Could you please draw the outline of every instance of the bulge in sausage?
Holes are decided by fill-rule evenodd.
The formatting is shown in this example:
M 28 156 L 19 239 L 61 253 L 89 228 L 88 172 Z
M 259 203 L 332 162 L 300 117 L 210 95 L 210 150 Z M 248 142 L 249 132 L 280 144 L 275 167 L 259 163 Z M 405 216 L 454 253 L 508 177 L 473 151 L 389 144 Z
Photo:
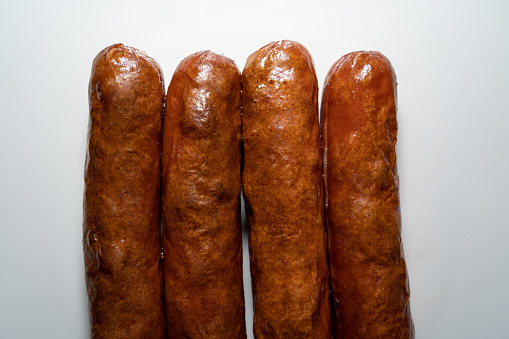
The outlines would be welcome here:
M 409 307 L 409 286 L 401 239 L 401 222 L 396 159 L 397 122 L 396 117 L 396 76 L 388 58 L 377 52 L 353 52 L 339 59 L 331 68 L 326 78 L 322 103 L 322 121 L 324 148 L 324 170 L 326 186 L 326 206 L 334 329 L 336 338 L 414 338 L 414 330 Z
M 93 61 L 89 90 L 90 115 L 85 175 L 83 242 L 91 325 L 91 338 L 165 338 L 160 227 L 160 200 L 162 125 L 164 94 L 163 72 L 156 61 L 137 49 L 119 44 L 103 49 Z
M 307 50 L 301 45 L 292 41 L 278 41 L 261 48 L 248 57 L 242 76 L 243 86 L 243 141 L 244 149 L 243 188 L 249 227 L 249 245 L 254 303 L 254 333 L 256 338 L 331 338 L 329 289 L 323 203 L 322 161 L 318 115 L 318 87 L 313 62 Z
M 242 248 L 240 202 L 241 178 L 241 102 L 240 73 L 232 60 L 209 51 L 194 53 L 183 60 L 176 69 L 168 89 L 164 126 L 163 159 L 163 231 L 165 288 L 168 338 L 246 338 L 243 283 L 242 278 Z

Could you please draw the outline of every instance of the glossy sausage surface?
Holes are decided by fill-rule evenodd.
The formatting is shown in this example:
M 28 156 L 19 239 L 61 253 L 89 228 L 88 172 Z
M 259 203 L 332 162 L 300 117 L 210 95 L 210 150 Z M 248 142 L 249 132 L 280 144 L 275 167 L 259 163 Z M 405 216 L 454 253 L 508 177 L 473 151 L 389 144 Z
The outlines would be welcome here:
M 329 293 L 325 230 L 324 225 L 322 169 L 318 115 L 318 85 L 311 56 L 303 46 L 293 41 L 278 41 L 261 48 L 249 57 L 243 72 L 243 138 L 244 152 L 243 189 L 249 226 L 249 244 L 252 282 L 254 298 L 254 333 L 256 338 L 331 338 Z
M 104 49 L 94 59 L 89 87 L 90 116 L 85 176 L 83 238 L 87 288 L 90 308 L 91 338 L 165 338 L 160 228 L 160 207 L 161 139 L 164 93 L 163 73 L 156 61 L 137 49 L 117 44 Z
M 414 338 L 414 330 L 409 307 L 409 286 L 401 239 L 401 220 L 398 188 L 399 184 L 396 163 L 397 122 L 396 117 L 396 76 L 388 58 L 377 52 L 355 52 L 344 56 L 333 65 L 326 78 L 322 103 L 322 118 L 324 150 L 324 168 L 326 187 L 326 203 L 331 284 L 333 303 L 333 320 L 336 338 Z
M 164 128 L 163 157 L 163 230 L 165 287 L 168 338 L 246 338 L 242 267 L 242 251 L 240 201 L 241 179 L 241 122 L 240 73 L 232 60 L 208 51 L 193 54 L 183 60 L 176 69 L 168 90 Z

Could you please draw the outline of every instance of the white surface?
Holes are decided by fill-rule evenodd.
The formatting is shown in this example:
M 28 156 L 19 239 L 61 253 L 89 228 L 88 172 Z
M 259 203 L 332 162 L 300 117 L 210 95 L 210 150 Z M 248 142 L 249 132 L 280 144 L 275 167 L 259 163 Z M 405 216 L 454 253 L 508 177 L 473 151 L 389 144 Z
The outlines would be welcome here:
M 304 44 L 313 55 L 321 89 L 328 68 L 342 55 L 355 50 L 379 50 L 391 60 L 398 76 L 400 134 L 398 148 L 405 249 L 411 284 L 411 305 L 418 338 L 509 338 L 506 309 L 509 302 L 509 253 L 508 162 L 509 144 L 505 133 L 509 124 L 509 57 L 508 32 L 509 3 L 502 1 L 211 1 L 20 1 L 2 2 L 0 13 L 0 266 L 0 338 L 87 338 L 88 322 L 81 239 L 83 172 L 88 114 L 87 87 L 93 58 L 103 47 L 119 42 L 144 50 L 162 64 L 167 85 L 176 66 L 184 57 L 196 51 L 210 49 L 231 57 L 242 70 L 248 54 L 273 40 L 292 39 Z M 247 316 L 248 331 L 252 338 L 251 299 L 248 295 Z

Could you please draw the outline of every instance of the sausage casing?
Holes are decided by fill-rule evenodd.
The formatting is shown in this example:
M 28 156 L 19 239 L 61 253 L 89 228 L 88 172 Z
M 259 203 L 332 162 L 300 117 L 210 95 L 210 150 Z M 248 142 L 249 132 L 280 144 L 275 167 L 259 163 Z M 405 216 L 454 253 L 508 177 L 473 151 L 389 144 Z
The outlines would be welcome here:
M 414 338 L 414 332 L 409 305 L 409 286 L 401 239 L 401 222 L 395 147 L 397 138 L 396 101 L 396 77 L 388 58 L 377 52 L 355 52 L 342 57 L 333 65 L 326 78 L 322 103 L 322 121 L 324 148 L 324 170 L 326 186 L 326 205 L 334 330 L 337 338 Z
M 162 122 L 164 95 L 164 83 L 161 68 L 155 61 L 139 50 L 119 44 L 104 48 L 94 59 L 89 87 L 90 115 L 85 177 L 83 237 L 87 287 L 90 307 L 91 338 L 165 338 L 160 227 L 161 210 L 160 201 Z
M 165 290 L 168 338 L 246 338 L 242 267 L 242 250 L 240 204 L 241 176 L 241 121 L 240 74 L 234 62 L 228 58 L 207 51 L 193 54 L 183 60 L 176 69 L 168 89 L 164 127 L 163 156 L 163 230 Z
M 278 41 L 261 48 L 248 58 L 242 75 L 243 85 L 243 146 L 244 152 L 243 189 L 249 226 L 249 244 L 252 282 L 254 298 L 254 333 L 256 338 L 331 338 L 329 293 L 325 230 L 324 224 L 322 166 L 318 114 L 318 85 L 311 56 L 302 45 L 291 41 Z

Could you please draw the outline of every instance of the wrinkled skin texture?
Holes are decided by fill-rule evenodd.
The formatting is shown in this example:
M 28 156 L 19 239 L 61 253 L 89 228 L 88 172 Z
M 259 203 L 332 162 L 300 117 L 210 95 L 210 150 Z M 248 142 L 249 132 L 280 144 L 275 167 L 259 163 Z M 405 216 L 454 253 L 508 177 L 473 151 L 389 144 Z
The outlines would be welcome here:
M 133 48 L 118 44 L 108 47 L 99 53 L 93 63 L 89 89 L 90 117 L 87 154 L 85 170 L 84 217 L 83 230 L 86 282 L 89 299 L 91 326 L 91 338 L 165 338 L 160 227 L 160 161 L 164 87 L 162 72 L 158 64 L 144 53 Z
M 414 330 L 409 308 L 409 286 L 401 239 L 401 222 L 395 147 L 397 136 L 396 103 L 396 78 L 390 62 L 379 52 L 355 52 L 342 57 L 330 70 L 326 79 L 322 103 L 322 115 L 324 150 L 324 168 L 326 187 L 326 203 L 334 331 L 337 338 L 414 338 Z
M 254 303 L 254 333 L 256 338 L 331 338 L 329 291 L 324 222 L 322 168 L 317 99 L 318 87 L 312 59 L 304 47 L 292 41 L 278 41 L 270 44 L 253 53 L 248 59 L 242 75 L 243 85 L 243 129 L 244 151 L 243 187 L 249 226 L 249 244 Z
M 241 179 L 241 121 L 240 74 L 233 60 L 210 52 L 199 52 L 188 57 L 179 64 L 169 85 L 164 126 L 163 159 L 163 240 L 165 257 L 164 264 L 167 322 L 168 338 L 246 338 L 243 284 L 242 277 L 242 251 L 240 201 Z

